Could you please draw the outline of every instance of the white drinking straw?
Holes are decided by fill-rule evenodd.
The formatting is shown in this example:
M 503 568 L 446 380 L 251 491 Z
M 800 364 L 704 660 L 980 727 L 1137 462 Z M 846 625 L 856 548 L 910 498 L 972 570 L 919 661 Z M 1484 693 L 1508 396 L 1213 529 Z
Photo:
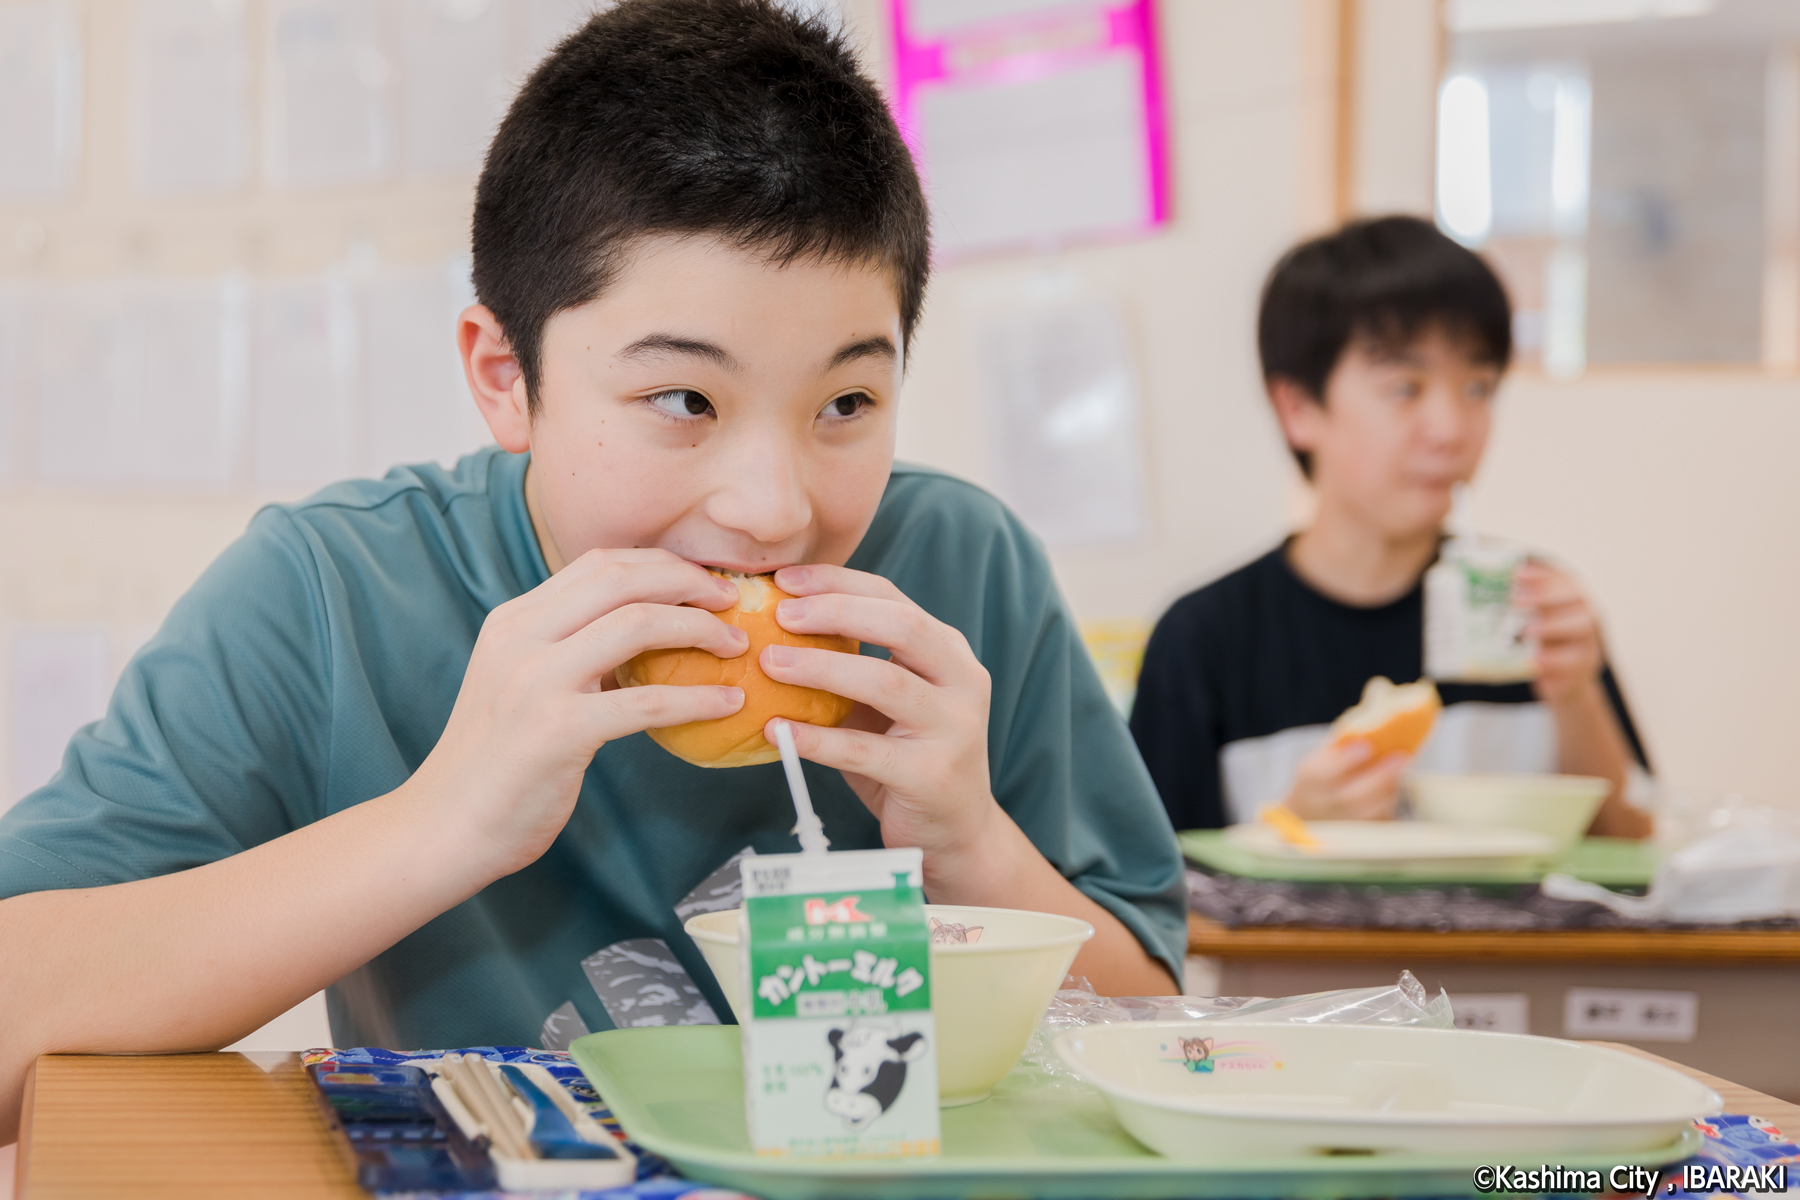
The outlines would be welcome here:
M 783 764 L 797 818 L 796 832 L 804 853 L 825 853 L 830 843 L 824 834 L 822 825 L 813 808 L 789 724 L 785 719 L 773 722 L 776 742 Z

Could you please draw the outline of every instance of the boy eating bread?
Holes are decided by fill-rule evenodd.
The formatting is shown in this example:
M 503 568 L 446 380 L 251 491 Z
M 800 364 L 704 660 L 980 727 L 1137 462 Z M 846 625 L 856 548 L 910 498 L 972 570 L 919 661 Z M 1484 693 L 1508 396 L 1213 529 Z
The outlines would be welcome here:
M 847 699 L 843 726 L 795 725 L 815 805 L 835 848 L 922 847 L 929 900 L 1064 912 L 1096 927 L 1074 968 L 1107 993 L 1167 993 L 1186 945 L 1180 856 L 1152 785 L 1086 657 L 1039 546 L 999 504 L 970 485 L 892 461 L 902 370 L 929 271 L 926 210 L 912 162 L 881 97 L 838 37 L 766 0 L 623 0 L 566 40 L 526 82 L 494 139 L 478 189 L 472 234 L 477 295 L 456 331 L 470 388 L 498 445 L 450 468 L 408 467 L 265 510 L 202 577 L 126 671 L 105 718 L 75 736 L 57 777 L 0 818 L 0 962 L 31 968 L 0 970 L 0 1143 L 12 1135 L 24 1072 L 40 1052 L 182 1052 L 226 1045 L 325 986 L 337 1044 L 424 1047 L 537 1043 L 550 1027 L 598 1029 L 682 995 L 674 1021 L 729 1013 L 675 907 L 718 901 L 708 881 L 738 853 L 792 851 L 793 812 L 778 763 L 709 770 L 664 751 L 644 731 L 733 717 L 754 685 L 617 678 L 640 654 L 689 649 L 732 662 L 752 641 L 718 616 L 741 601 L 737 575 L 772 575 L 781 630 L 860 644 L 864 652 L 770 641 L 753 664 L 766 679 Z M 675 980 L 611 1002 L 597 969 L 616 959 Z
M 1648 766 L 1620 689 L 1604 659 L 1598 623 L 1585 596 L 1570 575 L 1539 560 L 1526 561 L 1514 578 L 1512 603 L 1530 614 L 1525 630 L 1538 644 L 1531 683 L 1437 682 L 1443 708 L 1417 756 L 1331 729 L 1376 678 L 1407 685 L 1423 676 L 1424 574 L 1437 558 L 1454 486 L 1473 478 L 1486 446 L 1495 391 L 1511 354 L 1511 313 L 1502 285 L 1482 260 L 1420 219 L 1396 217 L 1354 223 L 1292 249 L 1272 271 L 1260 303 L 1259 346 L 1268 395 L 1290 448 L 1313 489 L 1317 512 L 1310 525 L 1256 561 L 1181 599 L 1159 621 L 1146 651 L 1130 726 L 1176 828 L 1208 828 L 1250 820 L 1277 803 L 1306 819 L 1375 819 L 1394 815 L 1402 773 L 1412 764 L 1453 772 L 1559 772 L 1604 777 L 1613 787 L 1590 827 L 1594 834 L 1645 837 L 1651 820 L 1626 800 L 1627 777 Z

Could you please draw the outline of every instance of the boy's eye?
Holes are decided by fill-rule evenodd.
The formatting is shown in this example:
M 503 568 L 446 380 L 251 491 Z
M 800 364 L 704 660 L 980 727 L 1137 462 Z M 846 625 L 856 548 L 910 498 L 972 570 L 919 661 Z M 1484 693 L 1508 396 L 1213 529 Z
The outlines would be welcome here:
M 680 419 L 710 415 L 713 411 L 713 405 L 704 395 L 696 391 L 685 389 L 677 389 L 655 394 L 647 398 L 649 403 L 663 414 Z
M 822 416 L 843 418 L 854 417 L 874 402 L 872 398 L 863 393 L 852 393 L 830 400 L 821 411 Z

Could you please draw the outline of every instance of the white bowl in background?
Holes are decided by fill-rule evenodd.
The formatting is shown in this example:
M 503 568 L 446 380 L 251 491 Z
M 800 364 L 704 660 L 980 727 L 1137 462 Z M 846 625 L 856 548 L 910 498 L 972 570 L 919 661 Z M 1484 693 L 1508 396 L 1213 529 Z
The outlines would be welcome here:
M 1566 853 L 1583 836 L 1611 787 L 1609 781 L 1597 777 L 1562 775 L 1416 773 L 1404 782 L 1415 816 L 1428 821 L 1525 829 L 1547 834 L 1555 841 L 1558 854 Z
M 1114 1023 L 1075 1028 L 1057 1036 L 1054 1047 L 1069 1066 L 1103 1093 L 1124 1128 L 1150 1149 L 1172 1158 L 1230 1160 L 1346 1154 L 1467 1155 L 1471 1162 L 1558 1161 L 1558 1155 L 1637 1154 L 1675 1147 L 1692 1120 L 1722 1111 L 1718 1094 L 1679 1072 L 1616 1050 L 1546 1037 L 1395 1026 L 1268 1024 L 1204 1021 Z
M 1059 915 L 1022 910 L 927 904 L 924 911 L 944 922 L 983 928 L 978 942 L 935 944 L 931 947 L 932 995 L 938 1042 L 937 1063 L 941 1106 L 948 1107 L 980 1101 L 1013 1068 L 1081 947 L 1095 932 L 1088 922 Z M 741 1020 L 742 992 L 737 908 L 693 917 L 683 927 L 698 945 L 734 1012 Z

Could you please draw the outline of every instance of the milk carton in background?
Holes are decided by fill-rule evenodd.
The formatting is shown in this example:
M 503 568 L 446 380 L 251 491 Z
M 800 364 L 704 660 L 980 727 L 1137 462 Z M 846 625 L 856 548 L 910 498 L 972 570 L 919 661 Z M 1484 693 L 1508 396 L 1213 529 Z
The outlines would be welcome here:
M 759 1154 L 863 1157 L 937 1154 L 939 1143 L 936 1029 L 931 1005 L 930 940 L 923 899 L 919 849 L 757 856 L 743 860 L 744 901 L 740 939 L 745 989 L 742 1036 L 747 1118 L 752 1146 Z
M 1444 544 L 1439 560 L 1426 574 L 1424 586 L 1425 621 L 1424 673 L 1434 680 L 1496 683 L 1526 681 L 1535 677 L 1536 642 L 1525 635 L 1531 613 L 1512 604 L 1513 575 L 1528 556 L 1521 547 L 1489 539 L 1453 537 Z
M 1424 582 L 1424 672 L 1432 680 L 1495 683 L 1527 681 L 1535 677 L 1536 642 L 1525 635 L 1531 613 L 1512 604 L 1515 572 L 1529 557 L 1523 546 L 1473 533 L 1470 523 L 1465 485 L 1456 485 L 1449 525 L 1451 537 L 1442 544 L 1438 561 L 1427 571 Z

